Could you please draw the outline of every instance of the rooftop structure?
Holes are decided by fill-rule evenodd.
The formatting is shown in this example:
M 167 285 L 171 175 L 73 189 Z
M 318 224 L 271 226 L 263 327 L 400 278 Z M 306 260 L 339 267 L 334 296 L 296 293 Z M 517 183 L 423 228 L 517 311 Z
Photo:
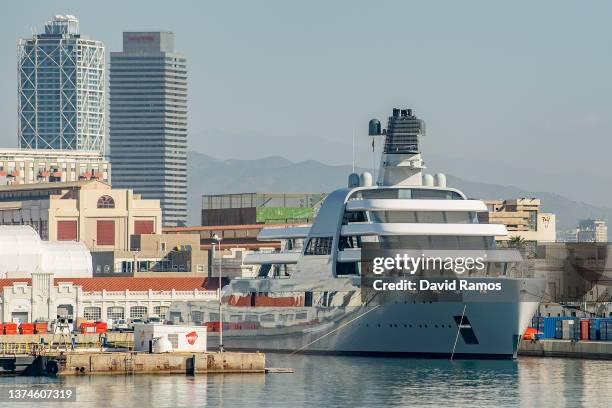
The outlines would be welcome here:
M 202 195 L 202 226 L 242 225 L 267 224 L 303 223 L 312 221 L 318 207 L 327 194 L 322 193 L 290 193 L 280 192 L 276 193 L 265 192 L 247 193 Z
M 99 180 L 110 184 L 111 178 L 111 165 L 99 152 L 69 150 L 29 149 L 0 149 L 0 185 L 13 185 L 40 183 L 75 181 L 93 179 Z

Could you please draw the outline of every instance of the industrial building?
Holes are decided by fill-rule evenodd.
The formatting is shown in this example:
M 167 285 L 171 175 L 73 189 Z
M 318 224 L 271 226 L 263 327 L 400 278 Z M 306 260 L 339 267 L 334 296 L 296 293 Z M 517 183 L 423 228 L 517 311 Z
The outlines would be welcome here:
M 32 273 L 32 278 L 0 279 L 0 320 L 4 322 L 14 322 L 53 321 L 60 315 L 74 319 L 83 318 L 89 320 L 104 321 L 121 319 L 142 318 L 154 315 L 167 320 L 169 306 L 174 301 L 217 300 L 217 288 L 215 278 L 209 282 L 205 279 L 196 277 L 163 278 L 57 278 L 48 273 Z
M 556 242 L 556 219 L 555 214 L 542 212 L 540 200 L 536 198 L 518 198 L 520 199 L 496 200 L 483 200 L 488 208 L 488 213 L 479 214 L 484 222 L 505 225 L 508 231 L 508 235 L 504 237 L 495 237 L 499 241 L 505 241 L 517 237 L 521 237 L 526 241 L 539 243 L 552 242 Z
M 56 182 L 69 182 L 83 180 L 98 180 L 110 184 L 111 180 L 111 165 L 100 153 L 87 151 L 73 150 L 25 149 L 0 149 L 0 185 L 14 185 Z
M 140 234 L 131 236 L 129 250 L 97 250 L 92 252 L 93 264 L 93 277 L 109 277 L 126 276 L 145 277 L 208 276 L 209 251 L 200 247 L 200 236 L 196 234 Z
M 80 33 L 78 19 L 72 15 L 57 15 L 45 24 L 44 32 L 20 41 L 18 47 L 18 144 L 20 148 L 30 149 L 77 150 L 105 153 L 105 93 L 106 89 L 105 70 L 105 51 L 102 42 L 89 39 Z
M 110 71 L 110 158 L 113 165 L 113 186 L 120 188 L 132 188 L 145 199 L 155 199 L 160 201 L 164 226 L 176 226 L 185 225 L 187 214 L 187 161 L 186 157 L 187 135 L 187 75 L 186 60 L 183 55 L 174 51 L 174 34 L 170 32 L 123 32 L 123 52 L 111 52 Z
M 250 193 L 202 195 L 202 226 L 247 225 L 266 224 L 310 223 L 326 195 L 322 193 L 285 193 L 256 192 Z
M 165 256 L 174 253 L 178 259 L 177 263 L 199 263 L 202 270 L 206 267 L 208 252 L 199 250 L 197 235 L 172 235 L 150 234 L 131 236 L 135 247 L 133 252 L 121 251 L 109 252 L 118 256 L 123 254 L 141 270 L 127 274 L 92 270 L 92 259 L 95 266 L 97 252 L 90 252 L 82 242 L 70 241 L 42 241 L 32 227 L 26 225 L 0 226 L 0 322 L 14 322 L 53 321 L 59 315 L 75 319 L 102 320 L 125 318 L 140 318 L 155 315 L 165 320 L 170 303 L 176 301 L 213 300 L 217 298 L 217 280 L 205 281 L 205 274 L 178 269 L 170 274 L 157 271 L 148 274 L 149 263 L 162 264 Z
M 30 225 L 37 231 L 43 240 L 56 241 L 81 241 L 91 250 L 129 250 L 130 235 L 157 233 L 161 233 L 161 212 L 158 200 L 145 200 L 128 189 L 113 189 L 110 185 L 94 180 L 84 181 L 31 184 L 12 186 L 0 186 L 0 225 Z

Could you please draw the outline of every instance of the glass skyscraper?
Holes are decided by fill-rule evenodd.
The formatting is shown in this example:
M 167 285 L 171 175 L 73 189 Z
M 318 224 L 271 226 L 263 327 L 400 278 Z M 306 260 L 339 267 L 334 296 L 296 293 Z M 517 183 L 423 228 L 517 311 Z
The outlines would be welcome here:
M 187 133 L 187 77 L 186 58 L 181 54 L 174 52 L 174 34 L 170 32 L 124 32 L 123 37 L 123 52 L 111 52 L 110 74 L 110 158 L 113 168 L 113 186 L 121 188 L 132 188 L 145 199 L 160 199 L 164 226 L 180 226 L 185 224 L 187 213 L 187 162 L 186 155 Z
M 73 15 L 57 15 L 45 24 L 44 34 L 36 34 L 31 38 L 21 40 L 18 47 L 18 114 L 19 118 L 18 139 L 19 147 L 27 149 L 56 149 L 94 151 L 104 154 L 105 145 L 105 54 L 103 42 L 88 39 L 79 33 L 79 20 Z

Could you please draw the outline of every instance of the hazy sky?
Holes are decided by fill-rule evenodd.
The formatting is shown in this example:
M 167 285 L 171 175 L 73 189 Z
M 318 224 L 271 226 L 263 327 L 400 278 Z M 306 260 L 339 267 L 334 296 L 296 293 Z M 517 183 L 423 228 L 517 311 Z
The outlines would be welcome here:
M 104 42 L 108 50 L 120 50 L 122 30 L 173 30 L 176 34 L 176 49 L 188 56 L 190 109 L 190 137 L 214 127 L 229 132 L 265 132 L 279 137 L 316 136 L 350 144 L 352 129 L 357 127 L 363 137 L 369 117 L 385 118 L 394 105 L 411 106 L 427 123 L 427 148 L 442 156 L 483 157 L 550 171 L 572 171 L 582 166 L 586 172 L 608 173 L 610 151 L 612 147 L 612 31 L 610 2 L 519 1 L 505 2 L 479 1 L 242 1 L 29 1 L 5 3 L 0 31 L 0 145 L 10 147 L 16 146 L 16 45 L 19 38 L 29 36 L 33 27 L 41 31 L 44 22 L 59 12 L 78 15 L 82 33 Z M 269 146 L 272 154 L 284 154 Z

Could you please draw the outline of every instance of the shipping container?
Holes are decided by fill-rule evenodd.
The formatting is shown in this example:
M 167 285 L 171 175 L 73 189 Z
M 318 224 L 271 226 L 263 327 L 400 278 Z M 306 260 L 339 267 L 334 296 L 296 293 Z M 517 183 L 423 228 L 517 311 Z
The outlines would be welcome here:
M 39 323 L 35 323 L 35 333 L 39 334 L 43 334 L 48 332 L 48 323 L 44 322 L 37 322 Z
M 98 333 L 105 333 L 108 331 L 108 327 L 106 322 L 96 322 L 95 325 L 95 332 Z
M 543 333 L 544 331 L 544 321 L 545 317 L 541 316 L 534 316 L 532 319 L 532 323 L 530 327 L 537 329 L 538 332 Z
M 589 319 L 581 319 L 580 322 L 580 340 L 589 340 L 590 328 L 589 323 L 590 323 Z
M 84 334 L 87 333 L 95 333 L 95 324 L 92 322 L 82 322 L 80 326 L 80 332 Z
M 599 323 L 598 319 L 590 319 L 589 322 L 589 339 L 592 340 L 600 340 Z
M 18 325 L 15 323 L 4 323 L 4 334 L 17 334 L 18 330 Z
M 19 326 L 19 333 L 22 334 L 34 334 L 35 327 L 33 323 L 20 323 Z
M 571 320 L 576 319 L 573 317 L 545 317 L 543 320 L 543 330 L 541 330 L 543 334 L 543 338 L 548 339 L 556 339 L 554 338 L 563 339 L 563 320 Z
M 600 340 L 605 341 L 612 341 L 612 319 L 605 318 L 607 319 L 597 319 L 599 320 L 599 324 Z
M 562 335 L 561 339 L 568 340 L 578 340 L 580 337 L 580 325 L 578 319 L 573 318 L 569 319 L 559 320 L 562 324 Z

